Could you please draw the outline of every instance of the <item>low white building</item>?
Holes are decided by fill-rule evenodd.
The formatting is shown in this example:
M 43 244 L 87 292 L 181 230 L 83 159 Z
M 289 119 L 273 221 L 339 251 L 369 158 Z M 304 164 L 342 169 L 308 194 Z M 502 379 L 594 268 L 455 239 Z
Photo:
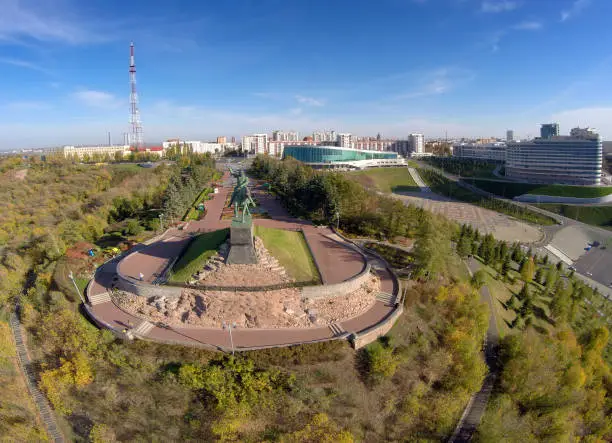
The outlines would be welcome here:
M 81 160 L 86 155 L 90 157 L 97 155 L 114 157 L 118 151 L 122 156 L 130 154 L 130 145 L 94 146 L 79 146 L 67 145 L 60 149 L 64 156 L 65 157 L 78 156 Z
M 462 143 L 453 145 L 452 153 L 453 157 L 459 158 L 470 159 L 488 160 L 492 161 L 503 162 L 506 160 L 506 151 L 507 147 L 505 142 L 497 142 L 495 143 L 488 143 L 484 144 L 472 143 Z

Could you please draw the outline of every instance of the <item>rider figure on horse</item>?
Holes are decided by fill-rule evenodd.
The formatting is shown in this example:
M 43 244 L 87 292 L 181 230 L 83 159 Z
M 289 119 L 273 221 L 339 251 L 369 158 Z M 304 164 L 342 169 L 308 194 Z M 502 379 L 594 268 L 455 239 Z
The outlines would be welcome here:
M 233 191 L 229 206 L 234 205 L 235 219 L 238 220 L 240 210 L 242 210 L 242 223 L 245 223 L 245 216 L 250 215 L 249 206 L 255 206 L 255 203 L 251 196 L 248 186 L 249 181 L 242 169 L 239 173 L 234 172 L 230 167 L 231 174 L 237 179 L 237 183 Z

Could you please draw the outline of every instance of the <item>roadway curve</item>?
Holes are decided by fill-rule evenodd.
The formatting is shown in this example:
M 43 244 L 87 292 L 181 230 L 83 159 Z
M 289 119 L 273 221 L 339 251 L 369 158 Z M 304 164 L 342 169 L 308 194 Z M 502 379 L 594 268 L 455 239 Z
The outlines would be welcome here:
M 117 307 L 107 295 L 117 277 L 118 270 L 124 275 L 138 280 L 142 272 L 144 282 L 153 283 L 165 267 L 178 256 L 192 235 L 228 227 L 231 221 L 220 219 L 228 194 L 232 188 L 230 177 L 226 173 L 224 184 L 207 204 L 207 214 L 202 220 L 192 222 L 183 230 L 172 228 L 149 244 L 136 245 L 128 255 L 109 261 L 98 269 L 88 288 L 88 302 L 86 309 L 91 317 L 98 325 L 122 334 L 126 329 L 133 331 L 138 338 L 166 343 L 188 345 L 223 350 L 231 349 L 230 335 L 223 328 L 180 327 L 149 323 Z M 272 219 L 255 219 L 254 224 L 284 229 L 302 229 L 312 252 L 324 284 L 338 283 L 351 278 L 362 271 L 367 260 L 381 280 L 381 292 L 393 295 L 390 302 L 384 299 L 377 300 L 370 310 L 358 316 L 335 324 L 331 327 L 270 329 L 240 328 L 233 331 L 233 343 L 236 350 L 283 346 L 349 337 L 352 333 L 358 334 L 384 321 L 395 312 L 399 287 L 391 272 L 375 258 L 366 256 L 327 227 L 316 227 L 308 222 L 291 217 L 274 197 L 257 188 L 253 193 L 259 204 L 267 210 Z

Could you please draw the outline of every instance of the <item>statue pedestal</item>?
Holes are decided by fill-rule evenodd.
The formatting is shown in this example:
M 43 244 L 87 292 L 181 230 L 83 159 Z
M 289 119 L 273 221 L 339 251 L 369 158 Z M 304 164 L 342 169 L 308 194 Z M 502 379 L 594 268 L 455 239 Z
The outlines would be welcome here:
M 254 247 L 253 234 L 253 227 L 251 217 L 245 217 L 245 221 L 237 220 L 233 220 L 230 229 L 230 247 L 226 263 L 231 264 L 257 264 L 257 258 Z

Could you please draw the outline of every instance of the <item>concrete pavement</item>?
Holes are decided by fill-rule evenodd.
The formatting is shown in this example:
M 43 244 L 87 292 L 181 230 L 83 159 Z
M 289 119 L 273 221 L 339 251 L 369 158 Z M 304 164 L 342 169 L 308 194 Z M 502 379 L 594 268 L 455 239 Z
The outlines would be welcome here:
M 88 289 L 88 295 L 92 297 L 110 291 L 116 278 L 118 269 L 125 275 L 138 279 L 141 272 L 145 282 L 152 282 L 167 265 L 177 256 L 187 243 L 191 235 L 201 232 L 212 231 L 229 226 L 231 220 L 220 220 L 230 188 L 226 175 L 226 185 L 206 203 L 207 212 L 203 220 L 191 222 L 184 230 L 171 229 L 147 247 L 141 247 L 134 253 L 122 259 L 109 261 L 97 271 Z M 265 208 L 273 219 L 254 219 L 256 225 L 286 229 L 302 229 L 325 284 L 339 283 L 351 278 L 362 271 L 366 265 L 362 255 L 327 227 L 315 227 L 309 222 L 291 217 L 273 197 L 259 188 L 252 192 L 261 206 Z M 282 346 L 328 340 L 340 337 L 338 331 L 345 331 L 349 334 L 364 331 L 383 321 L 395 311 L 394 304 L 377 300 L 368 312 L 341 322 L 334 327 L 263 329 L 247 328 L 233 330 L 233 343 L 237 350 Z M 159 324 L 138 328 L 144 323 L 142 319 L 122 310 L 110 300 L 87 307 L 90 314 L 99 325 L 119 331 L 128 330 L 147 331 L 137 338 L 167 343 L 187 345 L 228 351 L 231 347 L 229 332 L 221 328 L 181 327 Z M 381 280 L 381 291 L 397 296 L 399 290 L 390 271 L 371 257 L 373 270 Z

